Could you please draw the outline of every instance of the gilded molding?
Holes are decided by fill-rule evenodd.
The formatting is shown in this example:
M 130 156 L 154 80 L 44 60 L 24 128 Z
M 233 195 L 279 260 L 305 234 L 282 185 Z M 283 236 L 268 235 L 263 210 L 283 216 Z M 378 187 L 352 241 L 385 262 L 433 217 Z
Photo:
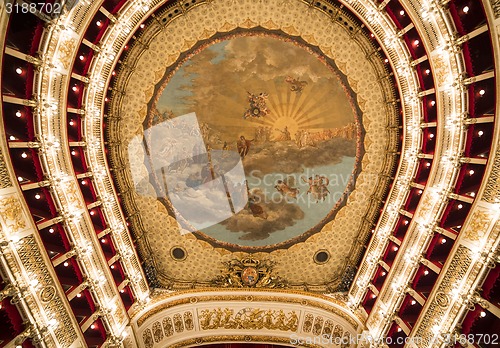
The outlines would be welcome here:
M 236 291 L 233 289 L 199 289 L 197 290 L 187 291 L 180 293 L 174 293 L 153 297 L 154 301 L 148 306 L 154 306 L 154 302 L 163 301 L 166 299 L 183 294 L 195 293 L 199 294 L 202 290 L 203 293 L 212 292 L 212 295 L 206 295 L 189 297 L 178 299 L 173 299 L 167 302 L 160 304 L 137 317 L 137 326 L 142 326 L 148 319 L 165 310 L 177 306 L 192 303 L 208 303 L 225 301 L 240 302 L 277 302 L 294 304 L 298 304 L 308 307 L 322 309 L 342 318 L 357 330 L 360 324 L 353 318 L 354 316 L 361 322 L 363 320 L 353 313 L 352 317 L 342 310 L 336 307 L 317 301 L 311 300 L 311 298 L 315 298 L 330 302 L 337 305 L 346 311 L 350 312 L 345 303 L 340 300 L 325 296 L 303 292 L 286 290 L 280 291 L 286 294 L 295 294 L 310 297 L 308 298 L 300 297 L 295 298 L 291 297 L 280 296 L 276 294 L 254 294 L 261 292 L 271 292 L 271 290 L 260 289 L 252 289 L 251 293 L 246 291 L 240 295 L 231 294 L 227 295 L 222 294 L 226 291 Z M 274 293 L 278 290 L 272 290 Z
M 12 184 L 5 160 L 1 147 L 0 149 L 0 189 L 6 188 L 12 186 Z
M 223 263 L 225 269 L 221 271 L 222 275 L 213 280 L 212 283 L 214 287 L 235 288 L 251 287 L 260 288 L 285 288 L 287 285 L 287 281 L 276 275 L 275 275 L 273 271 L 275 263 L 271 260 L 262 260 L 246 259 L 240 260 L 234 259 Z
M 39 295 L 41 304 L 43 311 L 49 319 L 55 319 L 58 323 L 54 330 L 55 337 L 57 341 L 54 346 L 63 347 L 68 347 L 79 338 L 70 316 L 63 303 L 63 299 L 55 295 L 54 280 L 46 269 L 46 265 L 39 248 L 33 236 L 29 236 L 22 239 L 17 250 L 17 254 L 24 268 L 26 273 L 31 275 L 31 280 L 38 279 L 37 285 L 40 289 Z M 37 320 L 43 323 L 41 314 L 37 314 Z
M 228 329 L 241 329 L 260 330 L 264 328 L 270 330 L 290 331 L 295 332 L 298 327 L 298 314 L 294 311 L 290 311 L 286 313 L 282 310 L 265 310 L 257 308 L 246 308 L 234 313 L 234 310 L 229 308 L 218 308 L 213 310 L 207 309 L 198 314 L 201 330 Z
M 456 283 L 460 282 L 465 278 L 473 259 L 473 255 L 472 251 L 464 246 L 459 246 L 444 276 L 438 285 L 436 296 L 431 301 L 421 319 L 420 325 L 416 327 L 413 336 L 422 338 L 421 347 L 433 347 L 437 334 L 442 332 L 441 330 L 437 333 L 432 333 L 432 328 L 436 325 L 440 328 L 447 325 L 447 321 L 451 319 L 448 314 L 449 308 L 449 299 L 445 300 L 442 295 L 451 293 Z M 469 285 L 473 282 L 470 277 L 466 280 Z M 473 267 L 477 273 L 478 267 Z M 456 302 L 452 305 L 456 306 Z
M 215 335 L 217 336 L 212 336 L 188 339 L 172 345 L 168 348 L 174 348 L 195 347 L 199 345 L 210 343 L 231 342 L 236 342 L 251 343 L 256 342 L 265 343 L 290 344 L 290 337 L 280 337 L 260 335 L 254 335 L 250 336 L 246 335 Z M 306 348 L 323 348 L 323 346 L 305 343 L 300 346 Z

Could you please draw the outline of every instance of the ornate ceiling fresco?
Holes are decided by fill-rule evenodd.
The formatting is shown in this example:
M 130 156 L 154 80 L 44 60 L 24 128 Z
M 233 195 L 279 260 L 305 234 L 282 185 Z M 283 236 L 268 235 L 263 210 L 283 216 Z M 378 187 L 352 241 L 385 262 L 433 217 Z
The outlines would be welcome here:
M 168 288 L 212 284 L 230 261 L 246 259 L 270 262 L 274 273 L 292 287 L 322 290 L 348 286 L 353 267 L 359 259 L 388 184 L 386 178 L 394 169 L 396 158 L 386 154 L 397 152 L 397 113 L 395 104 L 388 104 L 395 92 L 388 81 L 380 78 L 388 74 L 385 63 L 372 44 L 368 33 L 346 13 L 332 5 L 325 9 L 315 8 L 301 2 L 252 2 L 212 1 L 190 7 L 184 16 L 170 20 L 174 7 L 163 10 L 142 31 L 117 70 L 113 85 L 114 93 L 110 101 L 108 124 L 109 157 L 120 189 L 133 232 L 139 237 L 139 247 L 153 284 Z M 239 160 L 244 171 L 244 179 L 225 178 L 226 191 L 234 216 L 226 216 L 206 225 L 203 211 L 218 198 L 214 184 L 207 182 L 232 169 Z M 195 112 L 197 125 L 189 130 L 170 131 L 185 115 Z M 208 163 L 196 156 L 213 152 Z M 208 196 L 202 196 L 202 185 L 208 185 Z M 337 12 L 339 20 L 332 23 L 330 15 Z M 224 166 L 225 157 L 233 158 L 230 166 Z
M 250 250 L 285 245 L 290 246 L 304 234 L 310 234 L 329 221 L 345 198 L 344 193 L 353 188 L 362 153 L 362 130 L 357 106 L 344 89 L 334 67 L 321 56 L 315 56 L 313 51 L 295 41 L 261 31 L 247 31 L 240 34 L 234 33 L 214 39 L 210 45 L 192 49 L 195 57 L 187 58 L 169 71 L 157 93 L 145 123 L 145 129 L 175 122 L 175 116 L 195 111 L 201 129 L 203 141 L 208 149 L 228 150 L 221 159 L 227 159 L 234 150 L 241 156 L 248 186 L 241 184 L 236 189 L 245 189 L 251 204 L 222 222 L 206 228 L 197 234 L 202 238 L 229 248 Z M 193 188 L 208 180 L 202 164 L 192 159 L 195 149 L 184 149 L 176 140 L 157 136 L 155 146 L 160 148 L 158 155 L 173 153 L 179 160 L 165 170 L 166 174 L 180 176 L 188 186 L 181 187 L 181 182 L 173 183 L 173 190 Z M 185 204 L 196 210 L 200 222 L 207 219 L 199 213 L 208 206 L 196 195 L 198 191 L 191 190 L 183 197 Z M 155 187 L 163 186 L 157 175 L 151 184 Z M 138 179 L 134 179 L 145 196 L 149 189 L 141 187 Z M 172 203 L 165 200 L 165 205 L 172 208 Z M 158 198 L 162 194 L 156 189 L 155 193 Z M 221 167 L 224 161 L 214 165 Z M 293 79 L 289 74 L 300 76 Z
M 366 340 L 356 346 L 372 346 L 373 341 L 411 339 L 407 347 L 433 348 L 470 334 L 496 335 L 499 320 L 500 166 L 497 106 L 500 97 L 495 74 L 500 66 L 500 0 L 113 0 L 68 2 L 63 12 L 49 19 L 41 9 L 29 14 L 12 12 L 28 3 L 0 2 L 0 38 L 5 47 L 0 59 L 2 86 L 0 156 L 0 327 L 12 326 L 0 334 L 0 346 L 156 348 L 194 346 L 218 342 L 260 342 L 290 345 L 292 334 L 312 339 L 321 335 L 351 338 L 361 334 Z

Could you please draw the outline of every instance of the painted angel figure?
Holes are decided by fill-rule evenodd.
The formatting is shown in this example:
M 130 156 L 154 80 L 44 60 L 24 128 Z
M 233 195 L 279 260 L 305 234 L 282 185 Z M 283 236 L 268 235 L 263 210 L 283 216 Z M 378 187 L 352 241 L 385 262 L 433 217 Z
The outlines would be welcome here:
M 327 187 L 329 184 L 329 179 L 325 176 L 315 175 L 315 177 L 309 177 L 307 180 L 305 177 L 301 177 L 302 181 L 309 184 L 309 188 L 306 194 L 309 194 L 315 199 L 318 204 L 319 200 L 324 201 L 330 192 Z
M 248 100 L 250 104 L 248 109 L 244 112 L 243 118 L 246 119 L 250 117 L 253 118 L 258 118 L 263 117 L 269 114 L 271 112 L 268 108 L 266 103 L 268 98 L 268 94 L 264 92 L 257 95 L 252 93 L 248 92 Z
M 278 180 L 274 186 L 276 190 L 286 197 L 296 198 L 299 193 L 299 188 L 295 187 L 293 187 L 295 184 L 295 180 L 293 176 L 289 176 L 284 180 Z
M 307 81 L 302 81 L 297 78 L 292 78 L 291 76 L 287 76 L 284 81 L 290 84 L 290 91 L 298 93 L 301 93 L 305 87 L 308 83 Z

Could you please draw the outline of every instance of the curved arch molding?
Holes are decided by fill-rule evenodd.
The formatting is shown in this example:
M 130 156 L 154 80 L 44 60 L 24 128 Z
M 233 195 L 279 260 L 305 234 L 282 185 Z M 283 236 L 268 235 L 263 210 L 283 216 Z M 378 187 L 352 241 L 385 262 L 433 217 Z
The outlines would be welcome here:
M 303 292 L 253 291 L 218 290 L 209 292 L 205 289 L 180 293 L 161 293 L 154 297 L 154 303 L 149 303 L 147 307 L 136 313 L 132 322 L 132 327 L 138 340 L 138 346 L 143 348 L 197 346 L 211 342 L 262 342 L 286 344 L 291 345 L 300 343 L 300 346 L 309 347 L 334 346 L 317 341 L 319 336 L 331 336 L 331 342 L 355 339 L 363 330 L 362 320 L 355 316 L 345 305 L 345 299 L 308 294 Z

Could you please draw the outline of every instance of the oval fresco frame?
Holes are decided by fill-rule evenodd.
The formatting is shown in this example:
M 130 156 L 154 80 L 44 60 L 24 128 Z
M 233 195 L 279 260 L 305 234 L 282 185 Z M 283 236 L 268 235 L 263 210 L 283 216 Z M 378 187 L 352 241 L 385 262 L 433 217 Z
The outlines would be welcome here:
M 362 169 L 361 164 L 364 154 L 364 140 L 365 132 L 362 122 L 363 114 L 356 100 L 356 94 L 349 85 L 347 78 L 338 68 L 333 60 L 325 56 L 318 46 L 314 46 L 299 37 L 293 37 L 279 30 L 272 30 L 256 28 L 248 29 L 239 28 L 226 33 L 218 33 L 206 40 L 199 41 L 189 50 L 181 54 L 177 61 L 168 68 L 163 77 L 156 86 L 151 99 L 147 106 L 147 115 L 143 124 L 144 130 L 153 126 L 153 117 L 152 112 L 159 100 L 164 90 L 173 76 L 183 64 L 203 50 L 218 42 L 246 36 L 254 37 L 258 36 L 275 38 L 286 42 L 290 42 L 300 47 L 313 55 L 327 67 L 337 79 L 343 88 L 353 112 L 356 129 L 356 151 L 354 167 L 347 184 L 341 197 L 334 205 L 327 215 L 313 227 L 296 236 L 281 242 L 262 246 L 244 246 L 219 240 L 198 230 L 191 233 L 199 239 L 205 241 L 216 247 L 221 247 L 230 251 L 259 252 L 268 252 L 278 249 L 285 249 L 297 243 L 302 242 L 322 230 L 325 225 L 333 220 L 340 209 L 346 204 L 349 194 L 355 190 L 356 178 Z M 164 205 L 171 216 L 176 217 L 176 210 L 165 194 L 164 197 L 158 197 L 159 201 Z M 158 184 L 158 176 L 153 172 L 155 190 L 161 189 Z

